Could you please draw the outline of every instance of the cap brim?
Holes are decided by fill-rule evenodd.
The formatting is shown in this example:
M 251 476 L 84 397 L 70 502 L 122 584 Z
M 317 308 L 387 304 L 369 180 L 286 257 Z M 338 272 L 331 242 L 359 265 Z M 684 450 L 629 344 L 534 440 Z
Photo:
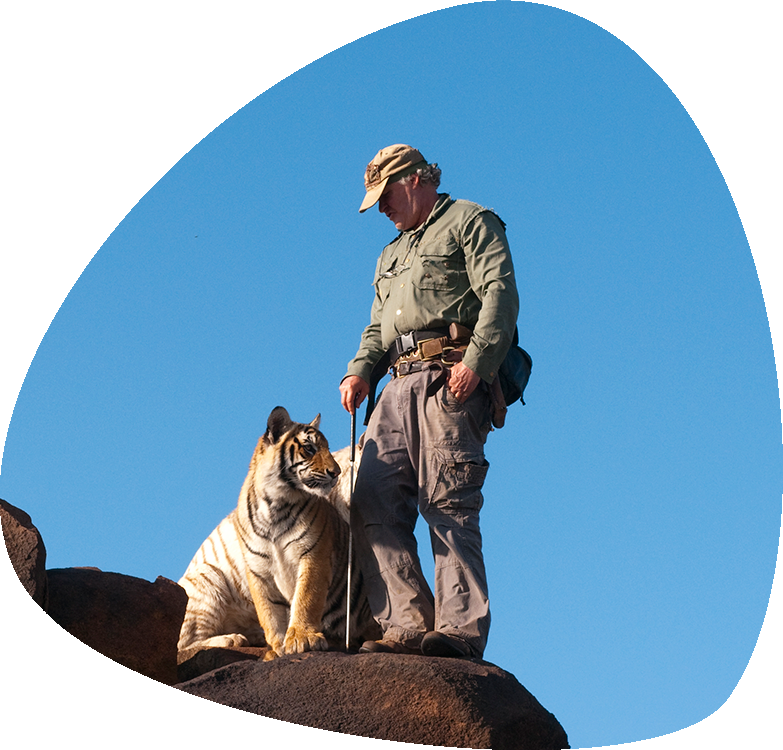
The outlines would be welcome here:
M 368 190 L 360 207 L 359 212 L 362 213 L 376 204 L 380 198 L 385 188 L 389 178 L 388 177 L 383 179 L 379 184 Z

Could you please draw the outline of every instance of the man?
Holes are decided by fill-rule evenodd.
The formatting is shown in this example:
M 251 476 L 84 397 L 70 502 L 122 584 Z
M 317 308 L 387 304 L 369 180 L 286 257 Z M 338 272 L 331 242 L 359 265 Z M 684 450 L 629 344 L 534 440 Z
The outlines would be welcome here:
M 483 448 L 492 424 L 490 388 L 512 341 L 519 308 L 513 267 L 503 223 L 492 211 L 438 192 L 441 170 L 408 145 L 398 144 L 382 149 L 367 167 L 361 213 L 376 203 L 400 233 L 382 252 L 377 265 L 371 318 L 340 387 L 342 405 L 352 414 L 370 394 L 369 420 L 354 492 L 351 516 L 357 556 L 367 582 L 370 606 L 383 631 L 383 640 L 364 643 L 362 652 L 421 653 L 435 656 L 482 657 L 491 621 L 479 526 L 483 484 L 488 467 Z M 429 525 L 435 565 L 434 597 L 421 571 L 414 532 L 418 511 Z M 373 407 L 374 384 L 389 366 L 392 378 Z

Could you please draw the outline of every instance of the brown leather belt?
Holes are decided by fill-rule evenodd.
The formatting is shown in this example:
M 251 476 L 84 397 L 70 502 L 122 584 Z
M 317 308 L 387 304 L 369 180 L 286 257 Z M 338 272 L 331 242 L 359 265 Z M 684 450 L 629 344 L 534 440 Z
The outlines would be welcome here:
M 412 331 L 398 336 L 392 343 L 387 352 L 390 365 L 394 365 L 400 358 L 409 356 L 413 353 L 417 353 L 421 352 L 423 347 L 427 347 L 428 354 L 440 345 L 436 342 L 441 342 L 445 343 L 448 339 L 448 331 L 445 329 L 434 329 L 436 330 Z
M 463 353 L 467 345 L 454 346 L 448 343 L 450 339 L 446 339 L 442 345 L 439 344 L 440 340 L 431 339 L 426 342 L 428 345 L 401 357 L 390 367 L 390 373 L 392 377 L 400 377 L 420 371 L 429 367 L 440 366 L 449 367 L 462 359 Z
M 464 326 L 452 323 L 448 329 L 435 329 L 423 331 L 414 331 L 398 336 L 373 368 L 370 379 L 370 387 L 364 424 L 367 425 L 375 403 L 376 386 L 388 371 L 395 377 L 422 370 L 422 366 L 418 365 L 411 369 L 412 363 L 417 361 L 426 362 L 448 361 L 452 364 L 459 359 L 446 359 L 449 357 L 461 359 L 462 352 L 468 345 L 472 332 Z M 402 357 L 411 364 L 400 370 L 397 364 Z M 457 355 L 448 353 L 458 351 Z
M 391 376 L 394 378 L 400 377 L 420 371 L 430 365 L 426 362 L 419 360 L 417 361 L 403 361 L 391 367 Z

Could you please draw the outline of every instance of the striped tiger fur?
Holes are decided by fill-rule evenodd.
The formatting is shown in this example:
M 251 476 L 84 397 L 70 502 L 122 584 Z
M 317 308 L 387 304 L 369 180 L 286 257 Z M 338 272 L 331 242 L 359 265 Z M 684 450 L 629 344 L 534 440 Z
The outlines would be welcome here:
M 189 599 L 177 649 L 255 645 L 270 645 L 266 658 L 307 651 L 344 648 L 349 527 L 347 522 L 350 489 L 340 468 L 319 428 L 320 414 L 310 425 L 293 422 L 284 407 L 276 407 L 269 416 L 267 430 L 258 442 L 236 507 L 214 530 L 199 549 L 179 582 L 187 591 Z M 355 557 L 351 575 L 351 648 L 381 636 L 379 628 L 371 616 Z M 338 457 L 345 462 L 344 450 Z

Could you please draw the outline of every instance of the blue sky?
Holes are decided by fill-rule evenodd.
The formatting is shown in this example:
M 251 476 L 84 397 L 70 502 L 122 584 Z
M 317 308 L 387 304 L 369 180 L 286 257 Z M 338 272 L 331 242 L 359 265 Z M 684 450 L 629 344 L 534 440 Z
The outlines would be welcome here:
M 335 449 L 347 443 L 349 422 L 339 405 L 337 386 L 367 318 L 375 258 L 394 230 L 380 214 L 358 215 L 363 167 L 381 145 L 410 141 L 444 169 L 443 190 L 494 207 L 507 223 L 521 291 L 520 334 L 535 363 L 525 407 L 514 406 L 504 429 L 489 436 L 490 470 L 482 519 L 494 621 L 486 658 L 513 673 L 563 724 L 574 748 L 624 743 L 677 731 L 707 717 L 727 700 L 749 661 L 767 608 L 780 532 L 780 406 L 770 332 L 757 272 L 740 215 L 710 147 L 672 90 L 638 54 L 598 25 L 552 7 L 522 3 L 481 3 L 444 10 L 383 29 L 339 49 L 298 71 L 241 108 L 222 112 L 121 210 L 102 245 L 62 303 L 35 355 L 16 401 L 3 454 L 0 496 L 30 513 L 46 539 L 49 566 L 92 565 L 149 579 L 180 576 L 197 546 L 234 503 L 256 439 L 278 402 L 303 422 L 321 412 L 322 428 Z M 81 222 L 90 222 L 90 209 L 78 203 Z

